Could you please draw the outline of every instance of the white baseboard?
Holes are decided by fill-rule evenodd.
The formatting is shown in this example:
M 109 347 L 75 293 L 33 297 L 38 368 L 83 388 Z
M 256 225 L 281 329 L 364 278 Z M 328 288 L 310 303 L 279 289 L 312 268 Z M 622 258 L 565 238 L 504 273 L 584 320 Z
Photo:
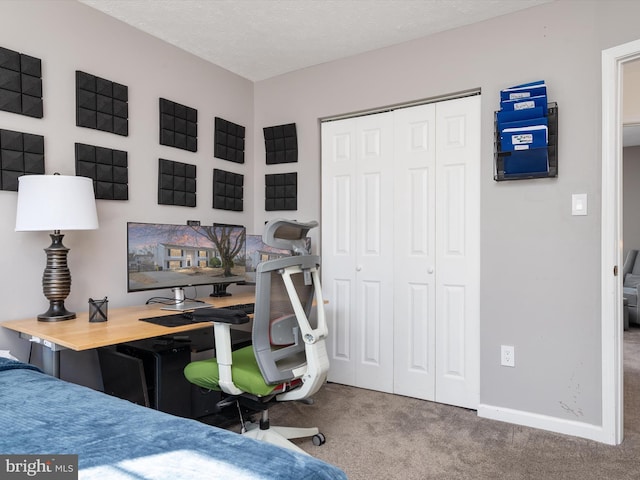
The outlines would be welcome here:
M 610 443 L 610 442 L 601 426 L 595 425 L 538 414 L 489 405 L 479 404 L 477 411 L 479 417 L 545 430 L 557 433 L 579 437 L 588 439 L 603 443 Z

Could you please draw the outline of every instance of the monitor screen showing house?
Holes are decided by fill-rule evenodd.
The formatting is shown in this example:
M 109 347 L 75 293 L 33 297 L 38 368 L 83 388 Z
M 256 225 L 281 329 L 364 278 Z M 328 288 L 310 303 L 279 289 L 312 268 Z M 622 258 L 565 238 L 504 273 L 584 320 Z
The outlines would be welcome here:
M 248 234 L 246 237 L 246 248 L 245 271 L 245 275 L 248 282 L 255 282 L 255 274 L 257 266 L 261 262 L 293 255 L 293 251 L 274 247 L 267 245 L 263 242 L 262 235 L 256 235 Z M 311 247 L 310 238 L 306 237 L 307 250 L 310 251 Z
M 195 226 L 128 222 L 127 227 L 127 252 L 128 262 L 127 286 L 128 292 L 179 287 L 241 282 L 245 280 L 245 265 L 246 231 L 244 227 L 237 225 L 215 224 L 211 226 Z

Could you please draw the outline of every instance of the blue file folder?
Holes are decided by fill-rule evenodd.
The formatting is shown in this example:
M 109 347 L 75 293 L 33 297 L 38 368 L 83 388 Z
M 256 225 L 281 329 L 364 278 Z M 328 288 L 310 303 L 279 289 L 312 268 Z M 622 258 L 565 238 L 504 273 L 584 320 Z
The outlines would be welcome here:
M 537 118 L 530 118 L 521 120 L 506 122 L 499 126 L 499 131 L 501 132 L 506 129 L 511 128 L 531 127 L 543 125 L 544 126 L 548 126 L 548 117 L 539 117 Z
M 503 100 L 500 102 L 501 110 L 504 111 L 517 111 L 538 108 L 543 108 L 543 116 L 547 116 L 547 96 L 545 95 L 510 100 Z
M 497 126 L 499 131 L 506 127 L 504 126 L 511 122 L 517 122 L 523 120 L 527 120 L 545 117 L 544 110 L 541 106 L 533 108 L 521 110 L 499 111 L 497 113 Z
M 510 100 L 515 100 L 538 96 L 547 96 L 546 84 L 543 80 L 518 85 L 501 90 L 500 94 L 501 96 L 501 101 Z
M 504 128 L 500 133 L 500 138 L 502 151 L 514 151 L 531 149 L 536 148 L 546 147 L 548 143 L 548 125 L 534 125 L 530 126 L 508 128 Z
M 508 155 L 504 156 L 503 163 L 505 176 L 512 175 L 533 174 L 544 174 L 549 171 L 548 156 L 548 152 L 547 147 L 527 150 L 515 151 Z

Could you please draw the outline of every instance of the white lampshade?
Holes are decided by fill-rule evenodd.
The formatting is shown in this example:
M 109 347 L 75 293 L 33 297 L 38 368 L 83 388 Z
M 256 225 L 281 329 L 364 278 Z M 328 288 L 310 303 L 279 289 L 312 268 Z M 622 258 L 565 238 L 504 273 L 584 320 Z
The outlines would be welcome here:
M 15 231 L 82 230 L 98 229 L 98 221 L 92 180 L 88 177 L 56 175 L 26 175 L 19 177 L 16 223 Z

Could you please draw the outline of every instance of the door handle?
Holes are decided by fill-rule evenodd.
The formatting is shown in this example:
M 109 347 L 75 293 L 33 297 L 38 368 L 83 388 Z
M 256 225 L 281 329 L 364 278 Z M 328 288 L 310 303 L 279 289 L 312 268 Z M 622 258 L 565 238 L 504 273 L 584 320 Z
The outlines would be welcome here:
M 361 265 L 357 265 L 359 266 L 356 266 L 356 271 L 360 272 L 362 270 L 362 266 Z
M 427 272 L 427 273 L 431 274 L 434 273 L 434 268 L 432 267 L 428 267 Z

